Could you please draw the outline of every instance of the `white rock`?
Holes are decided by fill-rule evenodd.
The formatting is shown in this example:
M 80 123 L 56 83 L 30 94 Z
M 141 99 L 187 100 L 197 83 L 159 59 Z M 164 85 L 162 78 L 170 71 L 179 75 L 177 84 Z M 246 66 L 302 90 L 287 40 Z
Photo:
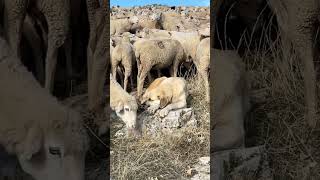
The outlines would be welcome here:
M 203 165 L 210 165 L 210 157 L 200 157 L 199 159 L 199 163 Z

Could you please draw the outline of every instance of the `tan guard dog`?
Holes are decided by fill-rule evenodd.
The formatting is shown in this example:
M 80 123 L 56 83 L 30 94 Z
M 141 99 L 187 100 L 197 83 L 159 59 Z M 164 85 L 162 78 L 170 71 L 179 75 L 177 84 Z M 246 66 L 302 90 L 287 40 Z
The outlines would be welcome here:
M 155 113 L 160 107 L 159 115 L 162 117 L 166 117 L 164 116 L 168 115 L 169 111 L 176 109 L 184 108 L 188 105 L 187 104 L 186 100 L 187 94 L 186 82 L 184 78 L 178 77 L 160 77 L 162 78 L 158 78 L 151 83 L 142 97 L 141 102 L 142 104 L 146 103 L 149 107 L 148 106 L 148 111 L 151 113 Z

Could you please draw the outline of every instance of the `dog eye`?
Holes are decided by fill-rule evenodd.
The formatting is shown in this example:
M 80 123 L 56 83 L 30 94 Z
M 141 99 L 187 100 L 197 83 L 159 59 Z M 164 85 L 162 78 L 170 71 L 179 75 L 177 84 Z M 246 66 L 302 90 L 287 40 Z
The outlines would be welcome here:
M 130 111 L 130 109 L 129 108 L 125 108 L 125 111 Z
M 53 155 L 57 155 L 61 156 L 61 152 L 59 147 L 49 147 L 49 153 Z

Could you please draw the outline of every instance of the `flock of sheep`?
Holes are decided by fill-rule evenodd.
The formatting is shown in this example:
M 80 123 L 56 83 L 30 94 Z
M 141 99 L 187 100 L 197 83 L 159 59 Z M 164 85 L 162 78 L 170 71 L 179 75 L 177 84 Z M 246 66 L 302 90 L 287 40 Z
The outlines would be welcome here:
M 210 11 L 208 7 L 185 7 L 181 6 L 177 7 L 159 6 L 148 5 L 150 6 L 128 8 L 116 7 L 112 7 L 111 11 L 110 30 L 111 37 L 110 42 L 111 71 L 112 75 L 110 87 L 111 91 L 110 98 L 110 105 L 117 113 L 127 125 L 129 129 L 135 128 L 138 107 L 137 104 L 141 104 L 144 86 L 147 78 L 150 84 L 155 77 L 150 71 L 156 70 L 156 77 L 160 78 L 163 74 L 163 70 L 169 70 L 171 77 L 177 77 L 179 68 L 184 63 L 194 63 L 198 73 L 205 85 L 206 91 L 206 100 L 209 101 L 209 83 L 210 47 Z M 136 98 L 128 93 L 129 86 L 132 92 L 137 87 Z M 122 84 L 123 89 L 119 89 L 115 82 Z M 137 80 L 136 86 L 134 83 L 135 76 Z M 133 112 L 136 115 L 126 115 Z M 118 89 L 113 91 L 112 89 Z

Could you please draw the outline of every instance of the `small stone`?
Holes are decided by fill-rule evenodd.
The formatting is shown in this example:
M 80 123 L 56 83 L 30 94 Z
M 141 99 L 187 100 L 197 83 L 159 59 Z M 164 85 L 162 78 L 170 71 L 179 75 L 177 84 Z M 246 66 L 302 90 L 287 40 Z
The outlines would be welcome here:
M 194 176 L 197 172 L 194 168 L 189 168 L 186 173 L 188 177 L 190 177 Z
M 115 137 L 125 137 L 126 135 L 126 128 L 122 128 L 124 129 L 121 129 L 115 133 Z
M 210 157 L 200 157 L 199 159 L 199 163 L 203 165 L 210 165 Z

